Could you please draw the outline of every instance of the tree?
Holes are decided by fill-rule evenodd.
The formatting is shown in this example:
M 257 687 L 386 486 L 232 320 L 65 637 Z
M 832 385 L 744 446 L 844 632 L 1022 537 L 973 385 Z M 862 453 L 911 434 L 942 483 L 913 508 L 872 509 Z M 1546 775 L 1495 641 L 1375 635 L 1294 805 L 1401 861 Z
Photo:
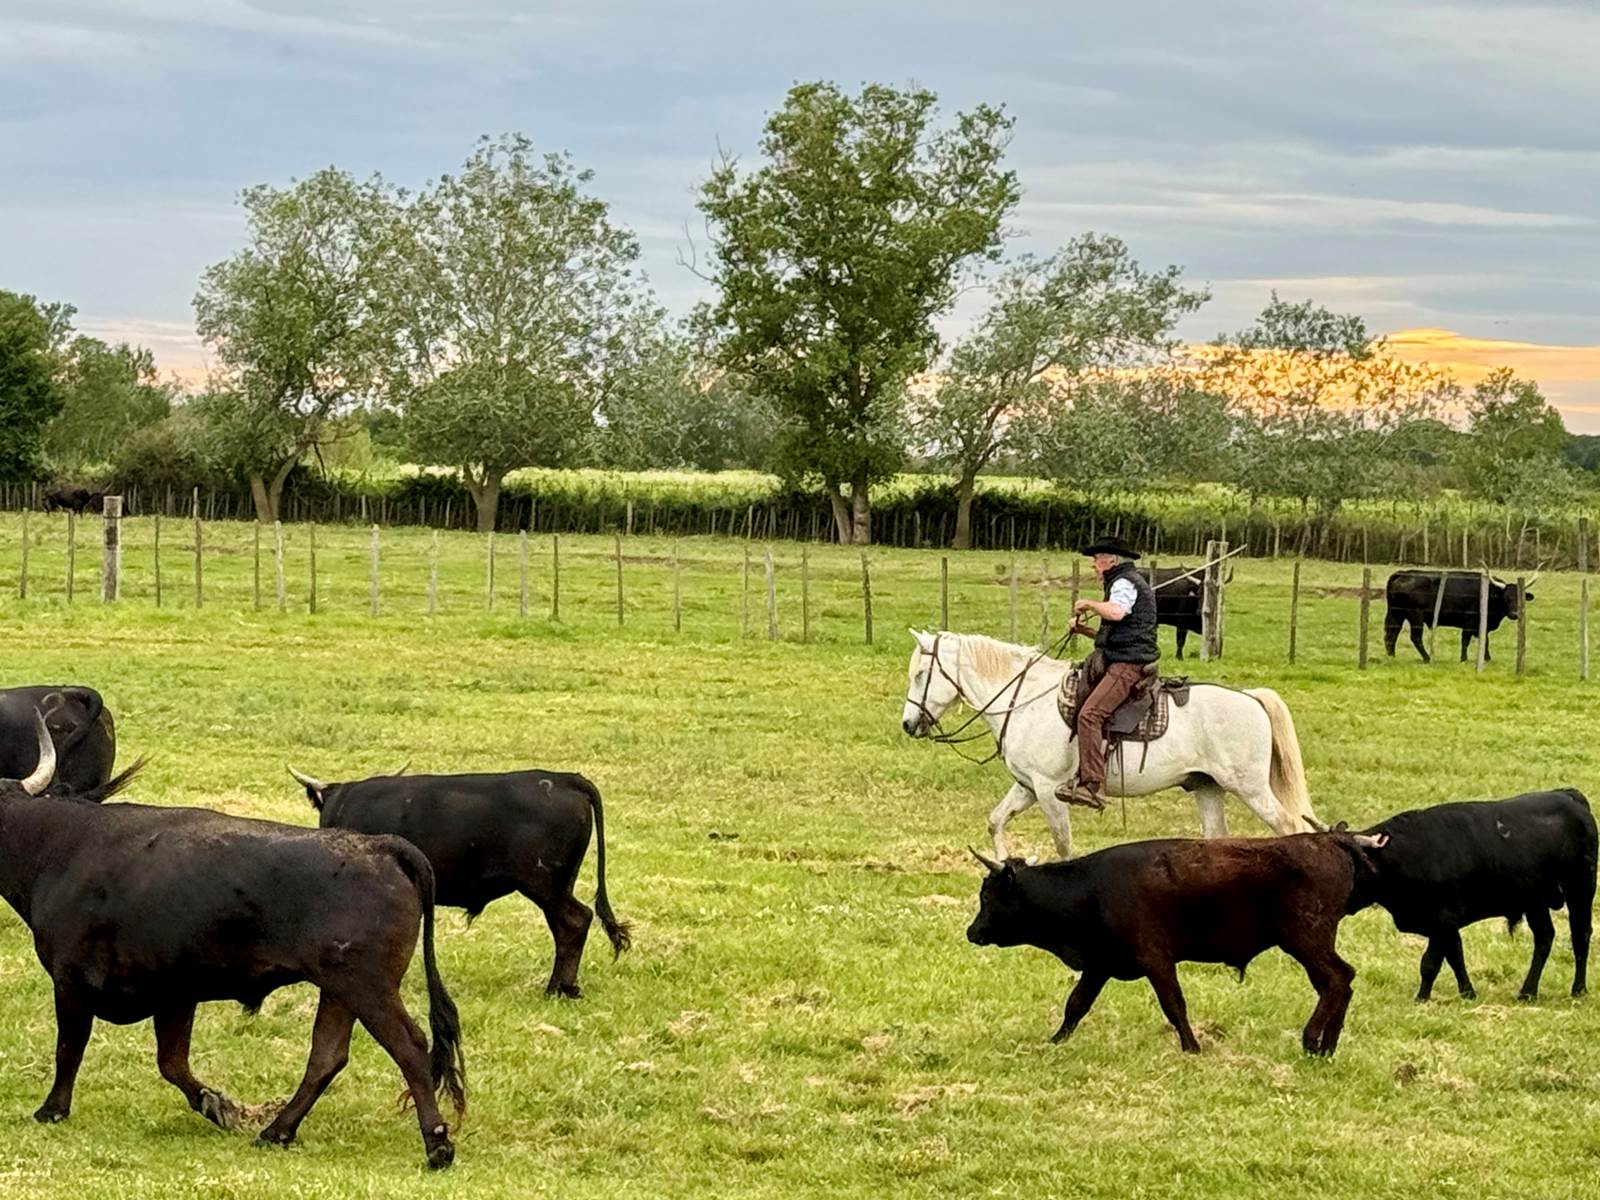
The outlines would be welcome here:
M 933 92 L 868 84 L 853 98 L 827 82 L 791 88 L 782 109 L 769 117 L 762 143 L 764 164 L 748 173 L 727 156 L 703 184 L 698 203 L 711 235 L 710 278 L 720 295 L 699 313 L 720 367 L 732 373 L 749 395 L 769 404 L 782 420 L 776 463 L 788 477 L 819 479 L 830 498 L 841 542 L 871 541 L 870 486 L 902 464 L 906 432 L 902 405 L 908 379 L 929 367 L 940 345 L 933 321 L 949 309 L 973 266 L 999 256 L 1003 220 L 1019 200 L 1016 177 L 999 167 L 1013 122 L 1000 110 L 981 105 L 938 130 Z
M 43 431 L 65 402 L 60 379 L 60 349 L 69 332 L 73 308 L 62 304 L 42 304 L 32 296 L 0 290 L 0 481 L 31 481 L 39 476 Z
M 383 376 L 388 396 L 402 413 L 407 441 L 421 461 L 456 467 L 476 503 L 480 531 L 494 528 L 503 478 L 522 466 L 566 466 L 590 455 L 596 434 L 596 415 L 659 323 L 659 312 L 633 268 L 639 249 L 634 235 L 612 223 L 606 203 L 586 193 L 593 173 L 576 169 L 566 154 L 536 156 L 528 139 L 511 135 L 480 142 L 457 176 L 446 175 L 397 212 L 385 244 L 383 282 L 377 302 L 384 335 Z
M 1469 429 L 1458 450 L 1458 462 L 1467 491 L 1496 503 L 1540 506 L 1551 494 L 1567 492 L 1570 474 L 1562 457 L 1569 439 L 1558 412 L 1546 401 L 1533 381 L 1517 379 L 1510 368 L 1499 368 L 1476 385 L 1467 403 Z
M 242 201 L 250 228 L 250 244 L 238 254 L 206 269 L 194 301 L 198 332 L 222 363 L 222 379 L 204 409 L 215 450 L 232 460 L 249 481 L 259 521 L 276 521 L 284 483 L 296 463 L 339 432 L 334 418 L 370 390 L 373 365 L 369 303 L 378 262 L 371 245 L 384 224 L 391 202 L 380 180 L 359 183 L 346 173 L 328 167 L 282 190 L 260 185 L 244 191 Z
M 1106 373 L 1071 376 L 1053 388 L 1049 403 L 1030 406 L 1018 415 L 1012 439 L 1020 455 L 1032 471 L 1089 495 L 1143 490 L 1162 480 L 1215 476 L 1220 450 L 1226 442 L 1231 424 L 1224 403 L 1215 395 L 1196 389 L 1180 375 L 1148 372 L 1121 374 Z
M 111 346 L 95 338 L 81 335 L 72 339 L 62 359 L 63 407 L 45 430 L 44 447 L 53 465 L 73 472 L 91 463 L 107 463 L 136 431 L 160 421 L 170 412 L 175 386 L 159 382 L 151 351 L 124 343 Z
M 1063 419 L 1075 427 L 1093 417 L 1117 416 L 1095 400 L 1155 393 L 1139 386 L 1077 387 L 1077 379 L 1087 372 L 1146 371 L 1174 348 L 1173 330 L 1180 317 L 1198 309 L 1210 293 L 1183 288 L 1176 265 L 1159 272 L 1144 272 L 1118 238 L 1088 233 L 1045 260 L 1025 259 L 997 281 L 994 302 L 971 335 L 954 349 L 938 386 L 913 405 L 915 428 L 931 459 L 957 474 L 957 517 L 953 547 L 969 548 L 971 502 L 977 475 L 995 459 L 1013 433 L 1026 430 L 1035 444 L 1088 446 L 1093 431 L 1060 429 Z M 1139 478 L 1127 458 L 1113 456 L 1104 463 L 1109 472 Z M 1076 392 L 1076 402 L 1070 407 L 1052 403 L 1062 388 Z M 1065 477 L 1081 484 L 1085 478 L 1076 468 Z M 1112 454 L 1115 437 L 1102 448 Z
M 686 338 L 665 336 L 641 355 L 638 368 L 613 388 L 604 408 L 603 461 L 621 469 L 687 468 L 708 471 L 736 468 L 765 469 L 770 463 L 776 416 L 760 399 L 743 394 L 729 376 L 707 363 Z
M 1229 457 L 1234 483 L 1252 497 L 1275 495 L 1296 499 L 1326 520 L 1348 499 L 1392 491 L 1412 450 L 1415 432 L 1456 396 L 1449 374 L 1425 364 L 1407 364 L 1396 358 L 1381 339 L 1371 338 L 1359 316 L 1337 314 L 1312 302 L 1288 303 L 1274 295 L 1253 326 L 1235 335 L 1220 337 L 1195 363 L 1195 382 L 1226 401 L 1235 420 Z

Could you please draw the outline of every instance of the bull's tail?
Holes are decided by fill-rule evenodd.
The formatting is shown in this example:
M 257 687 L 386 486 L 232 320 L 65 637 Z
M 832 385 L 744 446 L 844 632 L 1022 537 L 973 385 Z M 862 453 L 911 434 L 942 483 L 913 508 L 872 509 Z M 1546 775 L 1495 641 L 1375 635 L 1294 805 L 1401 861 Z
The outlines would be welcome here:
M 631 947 L 631 930 L 629 925 L 618 920 L 611 907 L 606 889 L 606 852 L 602 798 L 596 786 L 581 775 L 573 776 L 576 785 L 588 796 L 594 817 L 597 853 L 597 887 L 594 908 L 611 943 L 616 957 Z
M 1260 704 L 1268 716 L 1271 733 L 1271 754 L 1269 772 L 1269 785 L 1275 797 L 1289 818 L 1288 827 L 1279 833 L 1303 832 L 1307 827 L 1322 829 L 1327 828 L 1313 813 L 1295 726 L 1289 709 L 1277 692 L 1269 688 L 1248 689 L 1247 693 Z
M 76 686 L 57 689 L 52 695 L 75 699 L 85 706 L 87 717 L 56 745 L 58 755 L 64 755 L 72 751 L 97 725 L 104 711 L 103 699 L 97 691 L 89 687 Z M 45 704 L 49 704 L 51 697 L 45 697 Z
M 434 941 L 435 911 L 435 878 L 431 865 L 421 851 L 399 838 L 396 849 L 400 864 L 417 889 L 422 910 L 423 956 L 429 1003 L 429 1018 L 431 1038 L 431 1073 L 434 1089 L 447 1095 L 459 1119 L 466 1109 L 465 1063 L 460 1043 L 461 1035 L 459 1013 L 438 972 Z

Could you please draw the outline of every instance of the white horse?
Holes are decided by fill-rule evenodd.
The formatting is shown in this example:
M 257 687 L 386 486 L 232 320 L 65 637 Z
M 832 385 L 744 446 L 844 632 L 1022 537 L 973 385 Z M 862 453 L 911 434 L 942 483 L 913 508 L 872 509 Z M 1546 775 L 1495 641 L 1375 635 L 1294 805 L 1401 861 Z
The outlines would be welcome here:
M 910 659 L 902 728 L 913 738 L 940 734 L 939 719 L 957 699 L 974 709 L 996 736 L 998 754 L 1016 782 L 990 814 L 988 825 L 997 859 L 1006 859 L 1005 825 L 1037 800 L 1061 857 L 1071 856 L 1071 825 L 1068 806 L 1055 799 L 1055 787 L 1076 777 L 1077 747 L 1059 713 L 1056 697 L 1070 662 L 1044 656 L 1043 651 L 978 635 L 911 630 L 916 645 Z M 1241 691 L 1219 685 L 1194 684 L 1186 706 L 1171 705 L 1168 731 L 1147 746 L 1129 744 L 1110 763 L 1104 791 L 1112 796 L 1141 796 L 1179 785 L 1194 793 L 1204 837 L 1226 836 L 1224 794 L 1234 793 L 1278 835 L 1323 828 L 1312 812 L 1294 721 L 1278 693 L 1266 687 Z

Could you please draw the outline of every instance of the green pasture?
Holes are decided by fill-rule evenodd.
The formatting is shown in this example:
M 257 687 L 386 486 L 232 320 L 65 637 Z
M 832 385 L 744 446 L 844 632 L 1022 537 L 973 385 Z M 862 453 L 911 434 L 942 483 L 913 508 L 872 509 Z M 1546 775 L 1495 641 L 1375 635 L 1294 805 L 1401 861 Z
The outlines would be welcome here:
M 427 1174 L 413 1116 L 397 1110 L 398 1071 L 367 1036 L 286 1152 L 206 1124 L 156 1072 L 150 1027 L 96 1027 L 69 1122 L 47 1129 L 30 1121 L 52 1073 L 51 992 L 19 918 L 0 915 L 0 1191 L 14 1197 L 621 1196 L 1593 1196 L 1600 1165 L 1600 994 L 1574 1002 L 1564 918 L 1537 1006 L 1514 1002 L 1531 943 L 1485 923 L 1464 938 L 1480 1000 L 1458 1001 L 1446 971 L 1431 1005 L 1412 1004 L 1419 947 L 1374 909 L 1345 923 L 1340 949 L 1359 971 L 1344 1040 L 1331 1062 L 1305 1058 L 1298 1040 L 1314 996 L 1300 969 L 1278 951 L 1259 958 L 1242 984 L 1223 968 L 1189 964 L 1180 971 L 1205 1052 L 1183 1057 L 1146 984 L 1111 984 L 1070 1044 L 1048 1045 L 1072 976 L 1043 953 L 968 945 L 980 871 L 967 855 L 1007 777 L 899 733 L 910 626 L 940 623 L 938 553 L 871 551 L 874 642 L 864 645 L 860 552 L 815 546 L 808 552 L 810 643 L 802 643 L 800 547 L 775 546 L 778 641 L 768 641 L 763 546 L 753 545 L 746 622 L 742 542 L 623 539 L 623 625 L 618 628 L 613 540 L 562 537 L 560 622 L 551 622 L 551 538 L 529 541 L 530 616 L 520 616 L 518 540 L 497 537 L 494 608 L 486 611 L 484 539 L 457 533 L 440 538 L 437 614 L 427 616 L 430 535 L 418 529 L 381 532 L 379 616 L 370 616 L 368 532 L 319 528 L 318 613 L 307 613 L 307 530 L 286 527 L 286 609 L 279 614 L 268 530 L 256 610 L 252 525 L 206 526 L 202 607 L 195 611 L 191 526 L 163 523 L 163 607 L 154 607 L 152 522 L 125 523 L 123 600 L 99 600 L 99 520 L 80 524 L 73 603 L 65 600 L 65 518 L 30 517 L 29 597 L 17 599 L 19 517 L 0 517 L 0 684 L 79 681 L 99 687 L 117 716 L 121 757 L 153 756 L 133 799 L 311 823 L 313 814 L 283 764 L 335 779 L 396 770 L 490 770 L 536 764 L 584 771 L 605 794 L 611 896 L 636 945 L 616 963 L 596 926 L 574 1003 L 544 998 L 551 944 L 541 916 L 521 899 L 502 899 L 470 927 L 456 911 L 440 919 L 440 967 L 462 1010 L 471 1100 L 451 1172 Z M 1373 602 L 1370 669 L 1356 670 L 1359 566 L 1304 563 L 1297 663 L 1287 663 L 1290 564 L 1240 559 L 1227 595 L 1226 657 L 1170 670 L 1279 689 L 1295 714 L 1318 814 L 1358 824 L 1413 805 L 1558 785 L 1596 791 L 1597 684 L 1578 681 L 1579 577 L 1545 574 L 1529 614 L 1526 675 L 1514 676 L 1514 629 L 1501 629 L 1485 673 L 1457 664 L 1454 636 L 1441 634 L 1439 663 L 1382 655 L 1382 599 Z M 304 987 L 277 992 L 254 1018 L 222 1004 L 203 1008 L 193 1040 L 199 1077 L 247 1103 L 288 1096 L 304 1067 L 315 997 Z M 950 556 L 950 626 L 1008 635 L 1009 555 Z M 1176 791 L 1075 820 L 1079 848 L 1199 830 L 1193 803 Z M 1065 622 L 1071 559 L 1018 556 L 1020 637 L 1038 637 L 1044 572 L 1051 630 Z M 1048 854 L 1044 822 L 1034 810 L 1012 824 L 1018 851 Z M 1266 832 L 1234 803 L 1234 832 Z M 424 1009 L 418 970 L 406 985 L 414 1013 Z M 675 553 L 683 629 L 673 628 Z M 592 855 L 578 894 L 593 897 Z

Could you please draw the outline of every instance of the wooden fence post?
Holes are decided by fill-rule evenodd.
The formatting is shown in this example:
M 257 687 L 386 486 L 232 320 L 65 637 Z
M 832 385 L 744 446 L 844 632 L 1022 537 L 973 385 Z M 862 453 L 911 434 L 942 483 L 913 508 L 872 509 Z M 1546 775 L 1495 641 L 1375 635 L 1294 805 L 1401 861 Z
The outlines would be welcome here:
M 21 546 L 19 580 L 19 599 L 26 599 L 27 593 L 29 549 L 30 545 L 29 522 L 30 510 L 25 508 L 22 513 L 21 528 Z
M 809 569 L 808 547 L 803 543 L 801 553 L 801 596 L 802 618 L 802 643 L 808 643 L 810 630 Z
M 437 612 L 438 578 L 439 530 L 434 528 L 431 532 L 429 552 L 429 575 L 427 601 L 427 612 L 430 617 Z
M 1587 680 L 1589 672 L 1589 612 L 1588 581 L 1586 576 L 1580 579 L 1580 609 L 1579 630 L 1580 634 L 1579 655 L 1579 680 Z
M 552 534 L 552 582 L 551 615 L 552 622 L 559 621 L 560 591 L 560 567 L 559 534 Z
M 527 529 L 519 531 L 519 612 L 521 617 L 526 618 L 528 614 L 529 602 L 528 575 L 528 538 Z
M 767 634 L 769 642 L 778 640 L 779 634 L 777 616 L 777 601 L 775 567 L 770 546 L 765 549 L 764 565 L 767 606 Z
M 1479 674 L 1484 670 L 1486 659 L 1487 615 L 1488 611 L 1489 579 L 1488 572 L 1479 572 L 1478 641 L 1476 670 Z
M 1009 640 L 1015 644 L 1018 632 L 1017 593 L 1018 582 L 1016 558 L 1013 552 L 1010 563 L 1009 591 L 1010 611 L 1010 629 Z
M 865 644 L 872 645 L 873 639 L 873 624 L 872 601 L 869 562 L 867 553 L 863 551 L 861 556 L 862 566 L 862 592 L 864 608 L 864 618 Z
M 492 529 L 485 532 L 485 611 L 492 611 L 494 602 L 494 584 L 495 562 L 494 533 Z
M 374 524 L 371 528 L 370 543 L 370 613 L 374 617 L 379 616 L 379 555 L 380 551 L 379 540 L 380 536 L 378 525 Z
M 1298 557 L 1293 564 L 1289 626 L 1289 638 L 1288 659 L 1291 664 L 1295 663 L 1297 648 L 1297 629 L 1301 563 Z
M 1524 600 L 1526 593 L 1526 582 L 1524 577 L 1520 576 L 1516 580 L 1518 602 L 1517 623 L 1517 644 L 1515 673 L 1520 676 L 1524 673 L 1526 645 L 1526 604 Z
M 200 489 L 196 486 L 193 490 L 194 567 L 194 605 L 197 610 L 202 606 L 203 591 L 202 582 L 203 536 L 202 532 L 199 493 Z
M 750 556 L 748 542 L 745 542 L 743 551 L 741 614 L 741 637 L 749 637 L 749 614 Z
M 1577 553 L 1578 569 L 1581 573 L 1587 574 L 1589 567 L 1590 527 L 1589 517 L 1581 514 L 1578 519 L 1578 549 Z
M 1205 551 L 1206 566 L 1202 578 L 1202 623 L 1201 656 L 1203 662 L 1222 657 L 1223 625 L 1225 610 L 1223 592 L 1223 564 L 1220 560 L 1227 554 L 1227 542 L 1207 541 Z
M 1072 564 L 1069 600 L 1070 619 L 1076 619 L 1076 606 L 1080 596 L 1080 580 L 1081 560 L 1075 557 Z
M 313 522 L 308 528 L 308 612 L 314 616 L 317 611 L 318 601 L 317 586 L 316 526 Z
M 681 632 L 682 625 L 681 586 L 681 574 L 678 541 L 675 537 L 673 544 L 671 565 L 673 590 L 673 620 L 675 632 Z
M 161 524 L 162 514 L 158 510 L 154 516 L 154 534 L 153 555 L 154 577 L 154 601 L 157 608 L 162 607 L 162 585 L 160 547 Z
M 66 601 L 70 606 L 74 597 L 75 567 L 75 524 L 76 514 L 70 511 L 67 514 L 66 569 Z
M 1358 669 L 1365 670 L 1368 662 L 1370 602 L 1369 595 L 1371 580 L 1371 568 L 1364 565 L 1362 576 L 1360 603 L 1358 658 Z
M 123 497 L 119 495 L 108 495 L 103 498 L 103 517 L 104 521 L 103 538 L 102 599 L 103 603 L 115 603 L 120 597 L 121 543 L 121 524 Z
M 616 601 L 616 614 L 618 627 L 622 627 L 624 623 L 624 591 L 622 545 L 621 534 L 614 535 L 615 551 Z
M 1436 651 L 1436 633 L 1439 623 L 1443 597 L 1446 589 L 1451 572 L 1448 568 L 1442 568 L 1436 587 L 1436 593 L 1432 617 L 1432 623 L 1429 630 L 1429 646 L 1428 650 L 1430 661 L 1434 659 Z
M 1049 643 L 1049 626 L 1050 622 L 1049 593 L 1050 587 L 1047 560 L 1041 560 L 1040 597 L 1040 628 L 1039 643 L 1041 647 L 1047 647 Z
M 282 521 L 274 521 L 274 561 L 276 594 L 279 613 L 287 612 Z
M 950 629 L 949 610 L 949 597 L 948 556 L 940 555 L 940 630 L 946 630 Z

